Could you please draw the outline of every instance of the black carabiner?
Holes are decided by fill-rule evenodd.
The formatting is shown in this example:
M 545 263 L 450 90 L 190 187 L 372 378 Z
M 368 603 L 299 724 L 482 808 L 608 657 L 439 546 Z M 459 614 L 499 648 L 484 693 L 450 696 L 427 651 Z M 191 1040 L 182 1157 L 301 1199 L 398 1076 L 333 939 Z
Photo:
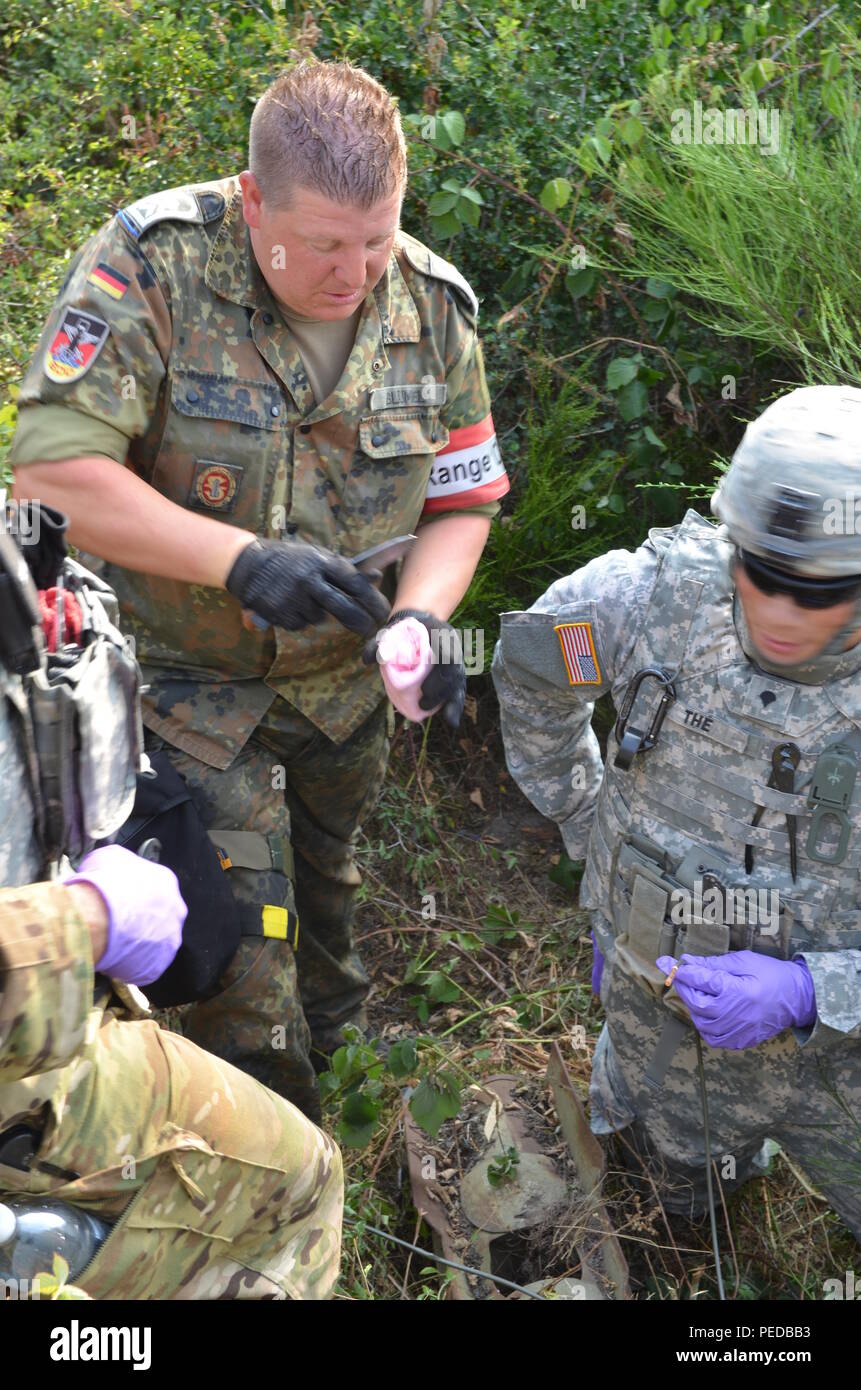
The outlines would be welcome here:
M 659 667 L 644 668 L 633 676 L 628 686 L 619 712 L 614 731 L 619 747 L 614 759 L 614 766 L 624 770 L 629 768 L 635 754 L 654 748 L 669 706 L 676 699 L 676 691 L 669 674 Z M 647 734 L 634 727 L 627 729 L 627 723 L 641 684 L 648 677 L 657 680 L 664 689 Z

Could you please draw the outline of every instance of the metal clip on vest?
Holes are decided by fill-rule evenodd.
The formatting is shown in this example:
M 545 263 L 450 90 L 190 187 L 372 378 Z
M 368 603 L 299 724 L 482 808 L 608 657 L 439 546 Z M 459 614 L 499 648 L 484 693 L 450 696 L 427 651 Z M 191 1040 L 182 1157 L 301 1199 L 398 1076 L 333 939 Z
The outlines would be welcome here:
M 619 747 L 614 759 L 614 766 L 627 771 L 636 753 L 652 749 L 657 741 L 667 710 L 676 697 L 675 688 L 668 673 L 657 667 L 647 667 L 634 674 L 627 688 L 614 730 Z M 654 679 L 663 687 L 661 698 L 647 733 L 633 727 L 629 729 L 627 725 L 640 686 L 647 677 Z
M 807 854 L 810 859 L 829 864 L 838 864 L 845 858 L 852 824 L 846 813 L 850 804 L 858 767 L 858 756 L 851 746 L 840 744 L 822 751 L 815 764 L 807 803 L 813 814 L 807 841 Z M 833 816 L 840 826 L 840 836 L 836 848 L 830 854 L 819 848 L 817 844 L 823 821 L 829 816 Z
M 785 742 L 776 746 L 772 753 L 772 770 L 766 785 L 785 793 L 793 793 L 795 789 L 795 774 L 801 759 L 800 749 L 794 743 Z M 794 883 L 797 878 L 797 818 L 793 813 L 786 813 L 787 834 L 789 839 L 791 875 Z M 745 844 L 745 869 L 748 875 L 752 874 L 754 863 L 754 846 Z M 764 813 L 764 806 L 758 806 L 750 825 L 753 829 L 758 826 Z

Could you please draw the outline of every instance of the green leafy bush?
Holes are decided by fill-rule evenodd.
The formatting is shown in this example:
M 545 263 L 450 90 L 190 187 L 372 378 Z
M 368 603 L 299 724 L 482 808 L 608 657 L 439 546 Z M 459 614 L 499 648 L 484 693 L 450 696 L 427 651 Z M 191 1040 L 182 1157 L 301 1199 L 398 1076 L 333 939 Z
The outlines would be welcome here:
M 47 11 L 40 0 L 7 0 L 0 22 L 0 383 L 0 477 L 14 427 L 15 389 L 74 250 L 114 209 L 154 189 L 219 176 L 245 166 L 249 112 L 267 83 L 301 52 L 362 63 L 397 95 L 404 119 L 412 171 L 402 220 L 408 229 L 457 262 L 482 299 L 482 328 L 495 420 L 513 485 L 473 586 L 455 621 L 482 627 L 492 639 L 501 610 L 530 603 L 546 583 L 612 545 L 637 545 L 648 526 L 676 521 L 683 503 L 706 493 L 716 466 L 779 380 L 840 365 L 850 378 L 857 362 L 851 298 L 857 207 L 836 207 L 841 188 L 858 189 L 851 142 L 839 147 L 837 127 L 849 135 L 857 42 L 846 18 L 800 0 L 753 4 L 638 0 L 562 5 L 555 0 L 371 0 L 361 6 L 326 0 L 313 12 L 267 0 L 168 0 L 155 8 L 138 0 L 61 0 Z M 803 136 L 812 161 L 805 188 L 825 195 L 841 234 L 825 251 L 817 280 L 811 241 L 805 246 L 805 300 L 794 319 L 788 272 L 772 305 L 766 238 L 781 227 L 750 189 L 733 210 L 733 249 L 750 255 L 726 281 L 742 276 L 761 301 L 758 336 L 749 336 L 750 312 L 718 292 L 712 310 L 704 266 L 709 243 L 657 242 L 650 258 L 638 210 L 623 200 L 619 171 L 648 167 L 659 95 L 680 91 L 728 103 L 738 91 L 789 90 L 799 72 L 822 106 Z M 805 230 L 800 214 L 786 224 L 775 266 L 787 267 L 791 234 Z M 718 194 L 729 207 L 733 182 L 727 170 Z M 674 165 L 659 151 L 660 175 L 672 183 Z M 806 223 L 811 230 L 827 224 L 826 212 Z M 780 333 L 767 332 L 777 305 Z M 583 509 L 583 526 L 572 526 L 575 506 Z

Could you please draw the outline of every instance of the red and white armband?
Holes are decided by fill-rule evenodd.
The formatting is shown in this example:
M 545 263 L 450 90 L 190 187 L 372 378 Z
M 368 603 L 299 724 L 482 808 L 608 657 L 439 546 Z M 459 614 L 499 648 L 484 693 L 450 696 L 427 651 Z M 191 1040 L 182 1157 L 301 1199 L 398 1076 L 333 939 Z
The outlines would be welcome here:
M 501 457 L 491 413 L 476 424 L 451 430 L 447 446 L 437 454 L 429 481 L 422 515 L 471 507 L 500 498 L 510 489 L 510 483 Z

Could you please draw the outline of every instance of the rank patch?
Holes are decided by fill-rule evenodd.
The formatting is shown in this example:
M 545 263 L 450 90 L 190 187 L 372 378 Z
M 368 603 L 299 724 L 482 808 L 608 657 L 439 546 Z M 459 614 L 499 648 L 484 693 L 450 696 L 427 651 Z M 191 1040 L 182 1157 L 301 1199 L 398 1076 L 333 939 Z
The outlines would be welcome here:
M 106 263 L 100 262 L 88 277 L 88 282 L 100 288 L 114 300 L 121 300 L 131 280 Z
M 92 364 L 108 337 L 109 325 L 97 315 L 77 309 L 67 307 L 64 311 L 58 328 L 45 354 L 44 365 L 45 374 L 53 381 L 67 384 L 83 376 Z
M 196 198 L 187 188 L 181 186 L 173 189 L 163 190 L 145 196 L 115 214 L 130 235 L 137 240 L 148 228 L 161 220 L 169 219 L 201 223 L 202 219 Z
M 590 621 L 554 625 L 554 630 L 558 635 L 570 685 L 591 684 L 601 685 L 602 681 L 592 634 Z
M 242 466 L 221 463 L 205 460 L 198 460 L 188 500 L 191 505 L 224 512 L 232 510 L 244 470 Z

